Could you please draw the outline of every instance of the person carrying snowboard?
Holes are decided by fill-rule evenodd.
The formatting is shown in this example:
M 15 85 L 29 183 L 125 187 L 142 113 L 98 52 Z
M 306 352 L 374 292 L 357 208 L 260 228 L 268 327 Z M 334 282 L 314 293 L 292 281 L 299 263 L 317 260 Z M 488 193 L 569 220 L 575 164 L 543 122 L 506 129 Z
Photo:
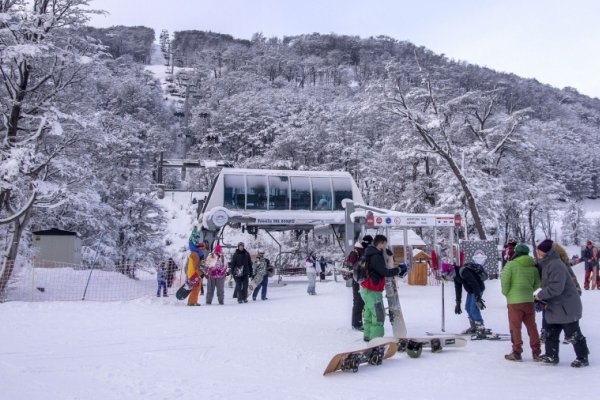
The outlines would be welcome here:
M 363 340 L 369 341 L 375 338 L 384 336 L 384 331 L 385 311 L 383 301 L 383 292 L 385 285 L 385 277 L 390 277 L 399 275 L 400 269 L 396 267 L 389 269 L 387 268 L 383 253 L 387 246 L 387 238 L 383 235 L 376 235 L 372 244 L 367 247 L 364 254 L 366 258 L 366 279 L 359 285 L 361 286 L 360 293 L 364 302 L 363 324 L 364 329 L 363 334 Z
M 456 300 L 455 313 L 458 315 L 462 313 L 461 305 L 462 297 L 462 292 L 463 286 L 467 293 L 465 305 L 465 309 L 468 315 L 470 327 L 463 332 L 463 334 L 469 334 L 485 336 L 485 330 L 484 321 L 481 314 L 481 310 L 485 309 L 485 303 L 482 297 L 485 287 L 484 283 L 477 271 L 484 266 L 473 263 L 467 263 L 463 266 L 457 265 L 454 266 L 454 279 Z
M 511 361 L 522 361 L 523 343 L 520 326 L 525 325 L 530 341 L 533 359 L 538 360 L 541 353 L 540 339 L 536 324 L 533 292 L 540 287 L 540 277 L 533 258 L 529 256 L 529 247 L 523 243 L 518 243 L 514 249 L 514 257 L 505 266 L 501 275 L 502 294 L 507 298 L 509 326 L 512 344 L 512 353 L 505 355 L 505 359 Z
M 193 250 L 188 257 L 187 264 L 186 272 L 186 276 L 188 280 L 192 281 L 196 278 L 200 278 L 203 274 L 201 270 L 201 265 L 202 261 L 198 253 Z M 198 297 L 200 292 L 200 288 L 201 280 L 199 280 L 198 284 L 195 285 L 189 295 L 187 305 L 190 306 L 201 306 L 198 302 Z
M 253 301 L 257 301 L 256 300 L 259 290 L 261 290 L 261 300 L 267 300 L 267 292 L 269 273 L 273 271 L 269 260 L 264 257 L 265 252 L 261 249 L 262 250 L 258 250 L 257 257 L 254 264 L 254 276 L 252 282 L 254 289 L 252 295 Z

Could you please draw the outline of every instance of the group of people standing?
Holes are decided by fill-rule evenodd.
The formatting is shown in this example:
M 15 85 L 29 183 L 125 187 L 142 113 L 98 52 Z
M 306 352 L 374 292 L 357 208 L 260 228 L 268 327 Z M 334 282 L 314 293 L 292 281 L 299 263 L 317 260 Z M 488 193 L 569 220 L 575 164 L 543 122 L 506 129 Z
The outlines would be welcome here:
M 524 323 L 528 334 L 533 360 L 552 365 L 559 364 L 559 335 L 564 330 L 565 341 L 572 344 L 577 358 L 571 363 L 571 367 L 584 367 L 589 365 L 588 357 L 589 351 L 586 340 L 581 331 L 579 321 L 582 317 L 581 289 L 571 268 L 569 257 L 563 247 L 547 238 L 536 246 L 536 261 L 529 255 L 530 249 L 525 243 L 515 244 L 512 256 L 503 269 L 501 277 L 502 292 L 506 297 L 508 305 L 508 318 L 512 344 L 512 352 L 504 356 L 509 361 L 522 361 L 523 342 L 521 328 Z M 542 312 L 542 331 L 538 334 L 535 316 L 536 311 Z M 545 343 L 545 354 L 541 354 L 541 342 Z
M 501 276 L 501 287 L 508 304 L 508 320 L 513 350 L 504 357 L 510 361 L 521 361 L 523 349 L 522 324 L 527 328 L 533 361 L 554 365 L 559 363 L 559 335 L 564 330 L 565 341 L 573 345 L 576 358 L 570 365 L 577 368 L 589 366 L 587 341 L 580 328 L 579 321 L 582 317 L 581 289 L 574 274 L 566 251 L 557 243 L 547 238 L 536 247 L 536 260 L 529 255 L 531 249 L 526 244 L 513 242 L 509 251 L 505 248 L 504 254 L 508 255 Z M 382 292 L 384 288 L 384 277 L 401 274 L 399 268 L 386 268 L 386 255 L 387 239 L 382 234 L 373 238 L 365 235 L 362 242 L 357 242 L 346 260 L 349 271 L 344 274 L 346 279 L 352 279 L 350 269 L 364 256 L 367 264 L 368 279 L 360 284 L 353 280 L 352 328 L 363 332 L 365 341 L 384 336 L 383 324 L 385 317 Z M 465 334 L 485 335 L 486 331 L 481 313 L 486 307 L 483 295 L 485 290 L 483 266 L 471 263 L 455 267 L 453 278 L 456 290 L 456 314 L 462 313 L 461 305 L 463 288 L 467 293 L 465 308 L 469 317 L 470 326 Z M 542 331 L 538 333 L 535 315 L 536 311 L 542 312 Z M 542 343 L 546 345 L 542 355 Z
M 252 297 L 256 301 L 259 291 L 263 300 L 267 300 L 268 279 L 274 271 L 263 250 L 258 250 L 254 263 L 243 242 L 239 242 L 237 247 L 230 261 L 226 263 L 221 244 L 216 244 L 211 252 L 207 251 L 206 246 L 200 239 L 199 233 L 195 227 L 188 240 L 189 254 L 184 270 L 188 282 L 193 282 L 193 287 L 187 298 L 187 306 L 200 306 L 198 299 L 199 295 L 203 293 L 203 285 L 202 281 L 205 277 L 207 281 L 206 290 L 206 305 L 212 304 L 215 294 L 219 304 L 223 305 L 225 301 L 224 290 L 226 276 L 231 275 L 235 282 L 234 298 L 236 298 L 238 303 L 247 303 L 249 283 L 251 279 L 253 288 Z M 158 297 L 162 288 L 166 297 L 166 287 L 163 283 L 167 275 L 165 269 L 160 266 L 157 276 L 159 286 L 157 295 Z M 171 262 L 177 268 L 174 262 L 169 258 L 169 266 Z
M 365 235 L 361 242 L 356 242 L 353 249 L 345 260 L 348 270 L 344 275 L 345 280 L 352 280 L 353 302 L 351 321 L 353 329 L 363 332 L 363 341 L 369 341 L 375 338 L 384 336 L 385 307 L 383 301 L 383 291 L 385 287 L 385 277 L 399 276 L 402 270 L 398 267 L 387 268 L 389 258 L 393 256 L 387 247 L 388 243 L 387 236 L 377 234 L 374 238 L 370 235 Z M 366 279 L 360 283 L 353 279 L 351 271 L 363 258 L 367 269 Z

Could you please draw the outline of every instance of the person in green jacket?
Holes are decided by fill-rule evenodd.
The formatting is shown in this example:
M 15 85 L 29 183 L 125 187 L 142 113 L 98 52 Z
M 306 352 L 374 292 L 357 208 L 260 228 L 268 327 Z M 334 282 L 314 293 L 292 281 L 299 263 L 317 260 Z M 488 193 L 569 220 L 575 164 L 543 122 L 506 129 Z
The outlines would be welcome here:
M 515 255 L 506 265 L 501 276 L 502 293 L 507 298 L 509 326 L 512 344 L 512 353 L 505 355 L 505 359 L 512 361 L 522 361 L 523 342 L 521 332 L 522 323 L 526 328 L 529 336 L 533 359 L 537 361 L 541 353 L 541 345 L 535 319 L 535 312 L 533 292 L 540 287 L 540 277 L 533 258 L 529 256 L 529 247 L 523 242 L 514 247 Z

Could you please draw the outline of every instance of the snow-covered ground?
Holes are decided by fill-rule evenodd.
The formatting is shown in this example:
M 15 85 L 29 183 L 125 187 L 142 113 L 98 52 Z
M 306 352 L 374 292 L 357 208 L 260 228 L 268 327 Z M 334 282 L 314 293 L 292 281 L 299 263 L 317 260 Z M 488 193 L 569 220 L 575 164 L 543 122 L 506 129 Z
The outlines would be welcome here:
M 174 299 L 149 297 L 129 302 L 53 302 L 33 303 L 11 302 L 0 305 L 0 397 L 4 399 L 163 399 L 186 398 L 227 399 L 242 397 L 246 399 L 370 399 L 379 398 L 434 399 L 595 399 L 593 385 L 600 371 L 600 360 L 594 357 L 600 347 L 600 291 L 584 291 L 584 315 L 581 324 L 591 350 L 590 367 L 579 370 L 569 367 L 574 355 L 571 345 L 561 345 L 561 365 L 554 367 L 533 363 L 526 345 L 522 364 L 505 361 L 502 356 L 510 351 L 510 342 L 471 342 L 463 349 L 448 349 L 437 355 L 425 351 L 420 359 L 411 359 L 401 353 L 378 367 L 364 366 L 356 374 L 340 372 L 323 378 L 322 373 L 333 353 L 363 346 L 361 334 L 350 329 L 351 289 L 328 279 L 327 283 L 317 283 L 317 296 L 306 295 L 306 279 L 288 279 L 286 286 L 269 288 L 268 300 L 239 305 L 232 299 L 232 289 L 226 288 L 226 305 L 188 307 Z M 400 293 L 409 335 L 422 336 L 426 330 L 440 330 L 441 286 L 414 287 L 402 284 Z M 485 297 L 488 307 L 484 312 L 486 325 L 500 332 L 507 332 L 506 305 L 499 288 L 499 280 L 489 282 Z M 466 326 L 466 316 L 451 314 L 454 297 L 451 286 L 446 286 L 446 331 L 456 331 Z M 583 272 L 579 265 L 575 271 L 580 278 Z M 386 321 L 386 333 L 391 334 L 391 328 Z

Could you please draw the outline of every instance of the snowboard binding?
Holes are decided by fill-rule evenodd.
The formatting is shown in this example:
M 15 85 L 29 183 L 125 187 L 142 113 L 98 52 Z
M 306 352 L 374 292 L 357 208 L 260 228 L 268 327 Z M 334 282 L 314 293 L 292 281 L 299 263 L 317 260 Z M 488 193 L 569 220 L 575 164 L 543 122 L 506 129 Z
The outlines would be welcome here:
M 372 350 L 368 357 L 368 364 L 373 365 L 381 365 L 383 361 L 384 351 L 384 347 L 379 347 Z
M 351 371 L 354 373 L 356 373 L 360 364 L 360 356 L 357 354 L 351 354 L 343 361 L 340 367 L 341 371 Z

